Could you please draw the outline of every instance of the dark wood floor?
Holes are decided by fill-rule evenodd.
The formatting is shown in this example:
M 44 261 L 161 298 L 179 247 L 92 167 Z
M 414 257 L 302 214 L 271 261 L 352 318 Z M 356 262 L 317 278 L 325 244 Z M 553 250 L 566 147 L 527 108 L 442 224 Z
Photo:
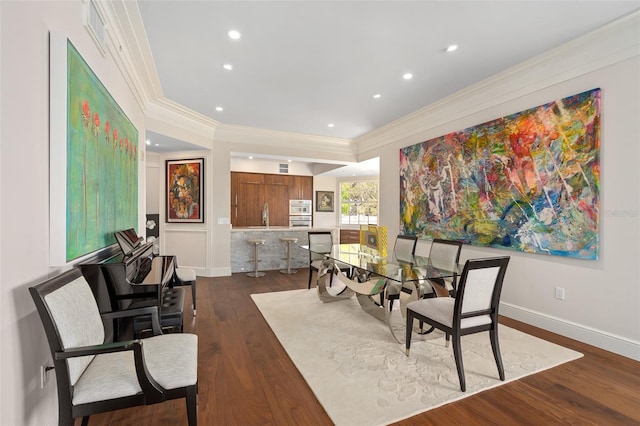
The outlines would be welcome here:
M 199 377 L 198 420 L 201 425 L 332 425 L 331 421 L 251 300 L 250 294 L 307 287 L 308 270 L 301 270 L 296 274 L 287 276 L 271 270 L 264 278 L 250 278 L 243 274 L 219 278 L 198 278 L 197 288 L 198 302 L 197 318 L 186 308 L 185 331 L 199 334 Z M 583 358 L 466 398 L 397 423 L 404 426 L 421 425 L 563 425 L 568 424 L 591 425 L 640 425 L 640 363 L 510 319 L 501 318 L 506 325 L 584 353 Z M 150 406 L 124 410 L 93 416 L 90 425 L 125 425 L 148 426 L 186 424 L 186 411 L 183 399 Z

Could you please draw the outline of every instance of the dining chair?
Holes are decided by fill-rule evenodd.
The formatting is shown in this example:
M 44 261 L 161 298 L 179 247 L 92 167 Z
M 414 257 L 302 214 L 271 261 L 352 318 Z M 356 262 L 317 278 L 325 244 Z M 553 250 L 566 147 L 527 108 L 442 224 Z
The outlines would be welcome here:
M 418 238 L 416 242 L 414 253 L 415 256 L 427 257 L 429 256 L 430 248 L 432 243 L 431 239 Z
M 499 257 L 468 260 L 465 264 L 461 277 L 457 294 L 455 298 L 445 297 L 422 299 L 408 303 L 406 311 L 406 355 L 409 356 L 414 317 L 420 321 L 420 326 L 424 323 L 445 332 L 447 348 L 451 337 L 453 341 L 453 351 L 460 384 L 461 391 L 466 392 L 466 386 L 461 347 L 461 336 L 488 331 L 495 360 L 498 370 L 500 380 L 505 381 L 504 370 L 499 347 L 498 330 L 498 312 L 500 298 L 504 277 L 510 257 Z
M 153 404 L 173 399 L 186 398 L 188 425 L 193 426 L 197 425 L 197 369 L 198 335 L 188 333 L 162 334 L 157 306 L 100 313 L 98 305 L 90 287 L 78 268 L 74 268 L 62 274 L 29 288 L 45 331 L 54 365 L 58 395 L 58 425 L 73 425 L 76 418 L 83 417 L 82 425 L 88 424 L 90 415 L 130 407 Z M 141 314 L 150 315 L 153 326 L 154 336 L 143 339 L 120 342 L 105 342 L 104 318 L 117 318 Z
M 429 253 L 429 258 L 432 266 L 442 269 L 453 271 L 458 266 L 462 245 L 460 241 L 441 239 L 433 239 Z M 454 296 L 456 291 L 457 276 L 455 273 L 451 278 L 440 278 L 430 279 L 433 295 L 436 295 L 436 291 L 438 287 L 447 291 L 449 295 Z M 424 294 L 428 294 L 430 289 L 426 288 Z
M 322 267 L 322 263 L 327 257 L 326 255 L 331 253 L 333 246 L 332 231 L 308 231 L 309 259 L 309 270 L 308 289 L 311 288 L 312 277 L 313 271 L 319 271 Z M 351 276 L 351 266 L 346 264 L 335 261 L 334 264 L 338 266 L 341 271 L 347 271 L 349 276 Z M 333 278 L 333 274 L 331 274 L 330 283 L 331 284 Z
M 398 262 L 412 263 L 417 241 L 417 236 L 403 235 L 399 234 L 396 238 L 393 251 L 393 259 Z M 393 301 L 398 299 L 399 295 L 399 288 L 395 286 L 390 286 L 387 292 L 387 296 L 389 300 L 389 310 L 391 310 L 393 306 Z M 383 305 L 384 301 L 382 292 L 380 295 L 380 304 Z
M 395 240 L 393 252 L 394 258 L 396 261 L 409 262 L 413 262 L 413 254 L 414 256 L 417 241 L 417 237 L 408 235 L 398 235 Z

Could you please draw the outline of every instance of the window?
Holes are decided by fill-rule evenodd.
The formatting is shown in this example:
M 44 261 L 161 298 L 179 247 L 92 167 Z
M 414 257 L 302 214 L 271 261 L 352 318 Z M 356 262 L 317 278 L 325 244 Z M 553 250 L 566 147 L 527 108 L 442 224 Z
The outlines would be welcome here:
M 344 181 L 340 182 L 340 225 L 355 224 L 369 224 L 376 225 L 378 221 L 378 184 L 377 180 L 357 180 L 353 181 Z

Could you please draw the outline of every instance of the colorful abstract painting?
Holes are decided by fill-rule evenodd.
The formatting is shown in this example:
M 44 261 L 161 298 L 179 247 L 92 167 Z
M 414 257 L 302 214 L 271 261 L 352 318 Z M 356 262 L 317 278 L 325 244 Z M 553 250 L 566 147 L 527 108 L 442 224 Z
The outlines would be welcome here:
M 113 233 L 118 230 L 136 228 L 138 208 L 138 133 L 136 129 L 71 43 L 67 41 L 67 168 L 66 191 L 66 259 L 71 260 L 105 247 L 116 242 Z
M 203 180 L 204 166 L 204 158 L 180 160 L 166 160 L 166 221 L 171 222 L 194 223 L 204 223 L 204 218 L 202 207 L 204 200 L 204 184 Z
M 600 88 L 588 91 L 401 149 L 400 154 L 400 203 L 401 231 L 406 234 L 430 238 L 443 238 L 461 241 L 468 244 L 587 259 L 597 259 L 599 240 L 599 204 Z

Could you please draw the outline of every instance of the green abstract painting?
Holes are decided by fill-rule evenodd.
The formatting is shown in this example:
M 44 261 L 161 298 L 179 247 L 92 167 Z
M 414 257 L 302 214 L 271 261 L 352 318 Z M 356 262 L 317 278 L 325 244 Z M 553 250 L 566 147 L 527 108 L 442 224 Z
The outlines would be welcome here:
M 67 262 L 115 243 L 113 234 L 116 230 L 136 228 L 138 213 L 138 131 L 71 43 L 67 40 L 67 136 L 66 223 L 66 256 Z

